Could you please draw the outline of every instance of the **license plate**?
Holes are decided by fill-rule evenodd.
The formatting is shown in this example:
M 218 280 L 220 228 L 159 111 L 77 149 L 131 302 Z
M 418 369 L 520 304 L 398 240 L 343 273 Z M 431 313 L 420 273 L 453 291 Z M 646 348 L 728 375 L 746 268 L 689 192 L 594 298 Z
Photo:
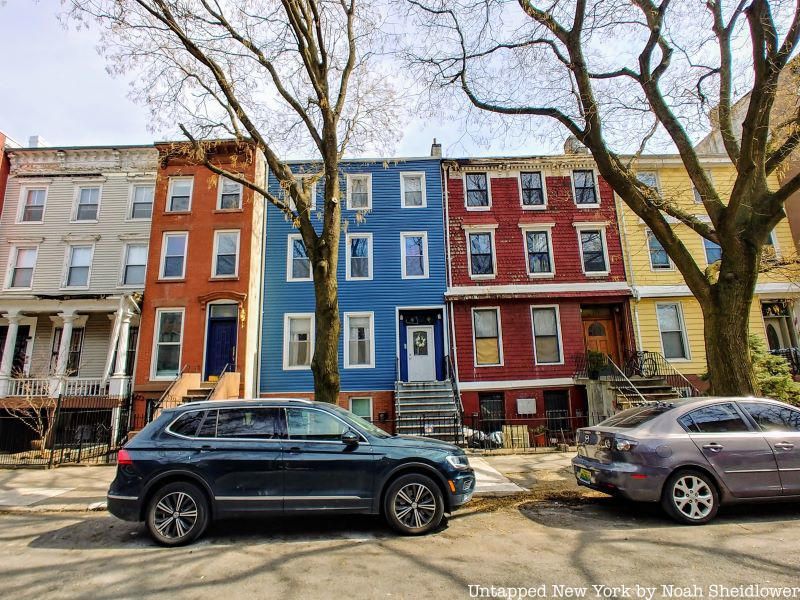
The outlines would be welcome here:
M 592 472 L 588 469 L 582 468 L 578 468 L 576 473 L 578 480 L 584 483 L 591 484 L 592 482 Z

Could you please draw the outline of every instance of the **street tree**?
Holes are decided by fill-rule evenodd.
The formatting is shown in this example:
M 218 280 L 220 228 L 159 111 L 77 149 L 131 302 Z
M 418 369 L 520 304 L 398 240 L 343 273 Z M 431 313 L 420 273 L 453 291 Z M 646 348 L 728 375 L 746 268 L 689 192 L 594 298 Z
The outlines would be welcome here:
M 337 277 L 338 254 L 342 226 L 340 176 L 342 155 L 385 147 L 395 139 L 400 115 L 393 85 L 376 58 L 383 42 L 382 16 L 376 4 L 362 4 L 354 0 L 65 0 L 65 22 L 100 28 L 100 50 L 107 58 L 110 72 L 131 78 L 133 98 L 149 106 L 155 130 L 179 130 L 191 142 L 192 158 L 218 174 L 242 184 L 276 206 L 300 232 L 312 267 L 315 296 L 315 351 L 311 362 L 316 400 L 335 402 L 339 393 L 338 346 L 340 331 Z M 271 174 L 280 182 L 280 190 L 267 189 L 267 185 L 222 168 L 210 160 L 215 139 L 231 138 L 252 143 L 264 155 Z M 302 176 L 293 172 L 286 158 L 296 152 L 306 153 L 313 166 Z M 324 190 L 321 208 L 312 211 L 311 193 L 318 181 Z
M 781 120 L 782 135 L 776 136 L 770 121 L 778 80 L 795 52 L 800 34 L 800 2 L 753 0 L 546 0 L 409 0 L 421 29 L 408 53 L 413 63 L 423 71 L 437 96 L 465 98 L 474 112 L 483 115 L 485 128 L 500 120 L 505 131 L 516 129 L 532 136 L 548 121 L 567 131 L 590 151 L 603 178 L 652 231 L 679 270 L 702 309 L 711 389 L 718 394 L 751 394 L 758 391 L 748 347 L 748 317 L 755 290 L 765 241 L 784 215 L 784 203 L 800 186 L 800 174 L 777 185 L 776 175 L 800 140 L 797 102 L 789 118 Z M 668 146 L 677 152 L 702 202 L 699 215 L 636 178 L 636 162 L 641 153 Z M 707 126 L 712 108 L 736 176 L 728 193 L 723 193 L 707 173 L 693 142 Z M 674 231 L 674 220 L 723 248 L 721 264 L 711 270 L 701 266 Z M 745 95 L 749 98 L 740 131 L 733 123 L 732 104 Z

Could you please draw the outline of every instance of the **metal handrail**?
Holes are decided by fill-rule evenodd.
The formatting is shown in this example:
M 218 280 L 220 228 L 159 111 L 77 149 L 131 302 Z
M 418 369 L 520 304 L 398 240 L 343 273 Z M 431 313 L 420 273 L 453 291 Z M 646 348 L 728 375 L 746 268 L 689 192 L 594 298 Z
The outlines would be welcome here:
M 188 368 L 188 364 L 185 364 L 179 371 L 176 376 L 169 385 L 156 403 L 155 402 L 152 408 L 153 412 L 161 408 L 164 401 L 169 397 L 171 392 L 173 388 L 177 383 Z
M 633 390 L 640 399 L 641 403 L 648 403 L 648 401 L 641 393 L 638 389 L 631 381 L 627 376 L 613 361 L 610 356 L 606 355 L 607 362 L 623 379 L 627 383 L 629 388 Z M 627 393 L 623 392 L 621 394 L 627 398 L 629 397 Z M 619 391 L 619 388 L 616 389 Z

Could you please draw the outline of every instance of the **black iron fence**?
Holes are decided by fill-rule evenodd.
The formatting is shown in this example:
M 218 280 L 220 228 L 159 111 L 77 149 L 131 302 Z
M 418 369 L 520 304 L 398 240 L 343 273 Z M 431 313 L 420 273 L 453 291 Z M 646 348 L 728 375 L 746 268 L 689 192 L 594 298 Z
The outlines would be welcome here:
M 792 375 L 796 376 L 800 375 L 800 349 L 796 348 L 784 348 L 786 349 L 771 350 L 771 354 L 784 358 L 787 362 L 790 368 Z

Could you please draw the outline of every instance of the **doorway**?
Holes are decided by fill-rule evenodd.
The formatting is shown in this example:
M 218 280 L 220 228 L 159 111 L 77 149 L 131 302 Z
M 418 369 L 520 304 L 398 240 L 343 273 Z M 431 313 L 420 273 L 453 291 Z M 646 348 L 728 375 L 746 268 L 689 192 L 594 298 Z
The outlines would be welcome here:
M 569 420 L 569 392 L 566 390 L 546 390 L 543 394 L 545 409 L 545 414 L 547 421 L 547 429 L 551 432 L 565 432 L 570 431 Z
M 422 326 L 408 326 L 407 331 L 407 342 L 408 376 L 408 381 L 436 381 L 436 369 L 434 347 L 434 328 L 431 324 Z
M 211 377 L 220 376 L 225 369 L 236 371 L 236 360 L 238 317 L 238 304 L 208 304 L 209 311 L 206 341 L 206 352 L 204 377 L 206 381 Z
M 598 352 L 611 357 L 615 364 L 620 365 L 621 360 L 620 345 L 621 318 L 619 312 L 614 310 L 613 306 L 603 305 L 582 305 L 581 312 L 585 348 L 587 352 Z

